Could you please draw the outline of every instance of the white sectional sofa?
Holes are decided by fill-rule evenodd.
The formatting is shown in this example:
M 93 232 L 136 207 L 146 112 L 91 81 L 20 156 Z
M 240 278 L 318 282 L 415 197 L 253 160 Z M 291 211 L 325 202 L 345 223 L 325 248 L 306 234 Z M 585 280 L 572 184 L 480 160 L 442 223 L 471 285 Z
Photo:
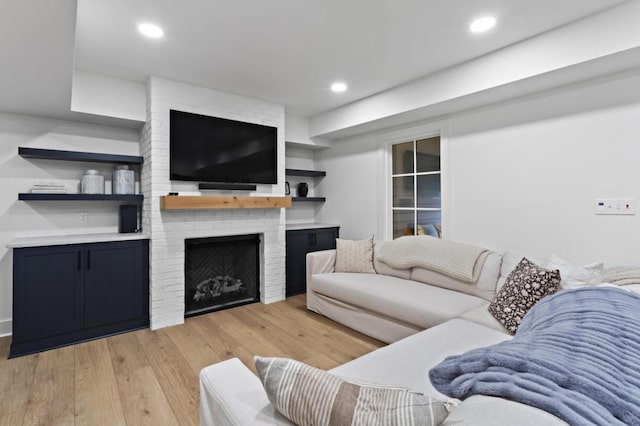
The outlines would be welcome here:
M 390 267 L 378 259 L 377 253 L 383 242 L 377 242 L 374 247 L 374 266 L 376 273 L 350 273 L 334 272 L 336 250 L 314 252 L 307 255 L 307 306 L 309 310 L 319 313 L 362 333 L 387 343 L 391 343 L 403 338 L 452 319 L 460 318 L 469 320 L 499 331 L 506 332 L 502 325 L 486 309 L 495 296 L 501 272 L 502 255 L 495 252 L 488 253 L 476 283 L 463 282 L 449 276 L 423 268 L 397 269 Z
M 351 381 L 404 387 L 435 398 L 448 399 L 432 386 L 428 376 L 429 370 L 447 357 L 508 340 L 512 337 L 487 309 L 509 272 L 522 256 L 511 251 L 505 254 L 491 253 L 486 257 L 476 283 L 466 283 L 424 268 L 394 269 L 379 261 L 375 254 L 381 243 L 374 246 L 374 273 L 335 273 L 336 250 L 331 250 L 307 254 L 307 304 L 309 309 L 377 339 L 391 344 L 333 369 L 331 373 Z M 277 412 L 270 403 L 259 379 L 239 360 L 235 358 L 202 369 L 200 376 L 200 416 L 202 425 L 291 425 L 289 421 Z M 442 424 L 446 426 L 461 425 L 501 426 L 522 425 L 567 425 L 564 421 L 545 411 L 505 399 L 475 394 L 456 405 Z M 636 268 L 631 274 L 625 269 L 616 277 L 615 269 L 610 276 L 632 291 L 640 291 L 640 269 Z

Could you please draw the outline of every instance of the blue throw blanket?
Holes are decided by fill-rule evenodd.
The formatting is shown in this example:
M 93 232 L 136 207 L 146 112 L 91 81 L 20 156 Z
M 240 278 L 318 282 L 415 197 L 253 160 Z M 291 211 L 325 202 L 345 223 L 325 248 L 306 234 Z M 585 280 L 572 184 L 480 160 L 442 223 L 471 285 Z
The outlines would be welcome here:
M 603 287 L 561 291 L 538 302 L 527 314 L 512 340 L 447 358 L 428 373 L 434 387 L 444 394 L 461 399 L 474 395 L 487 395 L 501 397 L 542 409 L 573 425 L 640 425 L 640 296 L 620 289 Z

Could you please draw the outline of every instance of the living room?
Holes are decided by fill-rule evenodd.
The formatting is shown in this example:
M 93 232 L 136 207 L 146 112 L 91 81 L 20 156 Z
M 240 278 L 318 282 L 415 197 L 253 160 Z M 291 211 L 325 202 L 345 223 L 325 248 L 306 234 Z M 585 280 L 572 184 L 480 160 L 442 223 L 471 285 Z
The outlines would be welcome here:
M 0 234 L 0 335 L 12 334 L 13 250 L 5 247 L 16 239 L 118 232 L 118 204 L 110 202 L 19 201 L 17 197 L 39 182 L 55 181 L 75 190 L 88 164 L 21 158 L 18 147 L 96 152 L 145 157 L 138 173 L 138 191 L 144 195 L 141 220 L 143 234 L 150 238 L 150 320 L 153 331 L 184 323 L 183 263 L 184 238 L 256 233 L 263 235 L 261 299 L 267 312 L 275 314 L 271 304 L 285 299 L 285 232 L 287 225 L 313 223 L 339 225 L 340 238 L 392 240 L 390 157 L 392 144 L 439 135 L 441 143 L 442 238 L 502 251 L 512 250 L 540 258 L 554 253 L 576 264 L 603 262 L 607 265 L 637 264 L 634 235 L 640 235 L 638 215 L 595 215 L 597 199 L 638 199 L 640 174 L 635 164 L 640 148 L 635 140 L 640 109 L 640 42 L 633 18 L 639 14 L 638 2 L 596 1 L 581 5 L 573 14 L 564 10 L 552 25 L 508 42 L 495 42 L 482 53 L 346 101 L 328 90 L 317 96 L 329 106 L 305 117 L 303 109 L 256 94 L 239 93 L 230 88 L 153 75 L 142 81 L 129 81 L 101 69 L 74 69 L 91 44 L 76 38 L 91 33 L 76 17 L 91 9 L 83 1 L 64 1 L 41 9 L 30 2 L 11 2 L 10 13 L 2 13 L 7 64 L 2 80 L 0 124 L 3 164 L 0 187 L 4 193 Z M 285 196 L 286 169 L 323 170 L 327 176 L 304 180 L 310 184 L 309 196 L 326 197 L 324 203 L 293 203 L 292 208 L 165 212 L 161 208 L 159 199 L 170 192 L 197 193 L 196 184 L 168 180 L 166 145 L 169 106 L 175 109 L 245 121 L 257 121 L 277 128 L 278 168 L 276 185 L 259 185 L 256 193 L 234 192 L 230 195 Z M 28 16 L 44 30 L 37 36 L 17 24 Z M 364 338 L 352 344 L 368 352 L 378 344 Z M 113 165 L 91 165 L 105 176 L 111 176 Z M 538 4 L 540 17 L 553 14 Z M 33 86 L 16 85 L 20 75 Z M 356 85 L 359 76 L 341 76 Z M 161 41 L 152 45 L 155 53 L 162 49 Z M 211 195 L 228 195 L 229 191 L 213 191 Z M 513 9 L 523 21 L 523 9 Z M 65 60 L 46 58 L 57 54 Z M 350 333 L 342 328 L 332 333 Z M 482 11 L 474 8 L 468 16 Z M 502 22 L 492 32 L 499 33 Z

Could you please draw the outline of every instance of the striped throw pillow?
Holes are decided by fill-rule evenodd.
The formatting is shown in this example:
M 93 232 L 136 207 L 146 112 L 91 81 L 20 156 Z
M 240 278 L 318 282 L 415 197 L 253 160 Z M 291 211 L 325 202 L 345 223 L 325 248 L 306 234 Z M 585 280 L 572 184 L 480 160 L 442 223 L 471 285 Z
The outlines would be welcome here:
M 319 426 L 358 425 L 366 426 L 385 425 L 438 425 L 448 416 L 447 403 L 403 388 L 362 385 L 348 382 L 327 372 L 290 359 L 254 357 L 254 361 L 257 371 L 270 401 L 278 411 L 298 426 L 309 425 Z

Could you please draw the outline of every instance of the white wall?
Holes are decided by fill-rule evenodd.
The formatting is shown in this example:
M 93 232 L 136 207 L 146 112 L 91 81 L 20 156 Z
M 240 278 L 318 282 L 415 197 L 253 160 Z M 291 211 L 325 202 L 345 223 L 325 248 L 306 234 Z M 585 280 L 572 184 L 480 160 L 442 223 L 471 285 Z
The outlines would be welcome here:
M 327 172 L 327 176 L 323 178 L 316 188 L 328 198 L 317 218 L 318 222 L 337 223 L 341 224 L 340 234 L 341 238 L 348 238 L 357 239 L 369 237 L 377 232 L 378 214 L 378 206 L 382 201 L 383 189 L 379 186 L 378 177 L 378 153 L 375 135 L 367 135 L 359 137 L 352 138 L 347 141 L 337 142 L 330 148 L 316 153 L 317 164 L 318 168 Z
M 86 113 L 100 116 L 113 117 L 142 122 L 146 121 L 146 83 L 131 81 L 75 69 L 73 73 L 71 104 L 71 111 Z
M 285 139 L 288 146 L 296 146 L 308 149 L 323 149 L 330 145 L 330 142 L 321 138 L 315 138 L 311 139 L 309 132 L 309 118 L 289 113 L 285 113 Z
M 18 192 L 28 192 L 33 184 L 40 181 L 55 181 L 67 185 L 72 192 L 78 192 L 78 184 L 86 168 L 98 169 L 105 178 L 109 179 L 114 166 L 105 164 L 29 159 L 18 156 L 18 146 L 41 148 L 112 153 L 130 155 L 139 155 L 139 136 L 138 131 L 22 115 L 0 114 L 0 335 L 11 333 L 12 301 L 12 252 L 5 246 L 10 240 L 20 237 L 100 232 L 117 232 L 118 220 L 118 204 L 106 202 L 88 202 L 18 201 Z M 80 212 L 88 212 L 88 223 L 80 223 Z
M 510 248 L 541 257 L 552 252 L 576 262 L 602 261 L 620 263 L 638 263 L 637 244 L 640 240 L 640 213 L 634 216 L 598 216 L 594 214 L 594 199 L 599 198 L 629 197 L 640 201 L 640 181 L 638 127 L 640 112 L 640 75 L 562 91 L 523 102 L 517 102 L 454 118 L 451 124 L 451 238 L 503 249 Z
M 535 256 L 543 256 L 552 252 L 576 262 L 601 260 L 612 263 L 638 263 L 636 246 L 640 232 L 640 213 L 634 216 L 596 216 L 593 212 L 594 198 L 629 197 L 640 201 L 640 168 L 636 166 L 640 153 L 638 138 L 638 119 L 640 112 L 640 76 L 627 74 L 582 84 L 452 117 L 447 120 L 449 152 L 449 194 L 446 212 L 448 238 L 482 245 L 497 250 L 515 249 Z M 342 222 L 341 235 L 347 238 L 360 238 L 386 226 L 384 215 L 384 196 L 379 180 L 384 171 L 378 134 L 360 136 L 337 142 L 330 148 L 317 154 L 318 165 L 328 171 L 321 188 L 328 196 L 319 220 Z

